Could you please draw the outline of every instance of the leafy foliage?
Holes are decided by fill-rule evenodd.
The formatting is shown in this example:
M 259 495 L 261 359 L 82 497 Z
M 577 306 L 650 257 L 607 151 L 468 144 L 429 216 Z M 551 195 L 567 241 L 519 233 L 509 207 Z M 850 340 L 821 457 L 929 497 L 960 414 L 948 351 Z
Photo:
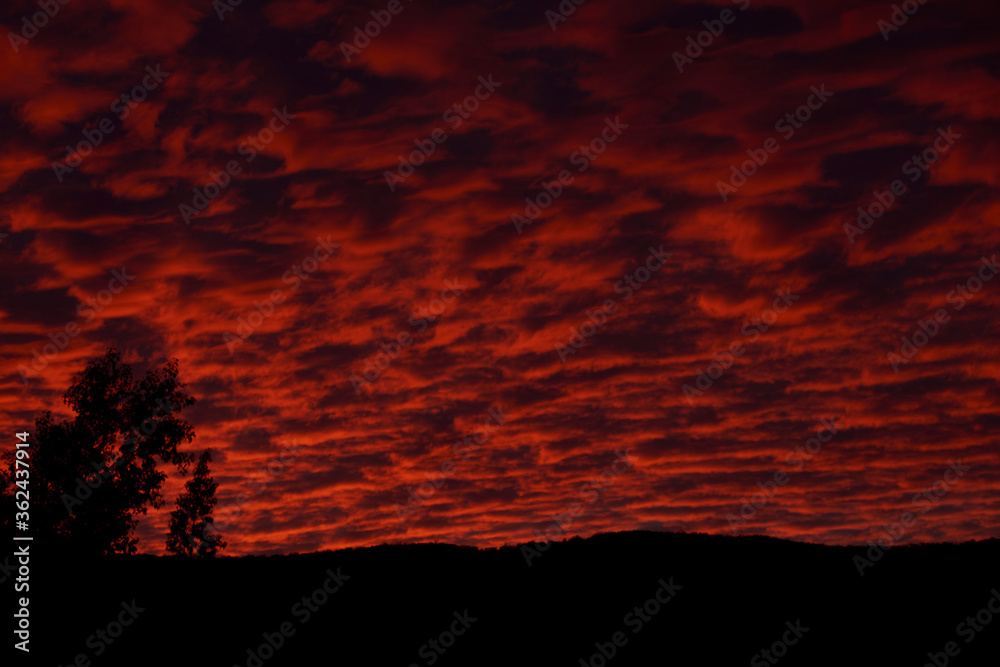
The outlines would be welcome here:
M 178 451 L 178 446 L 194 439 L 193 427 L 176 414 L 195 402 L 178 380 L 178 363 L 175 359 L 150 372 L 139 382 L 133 380 L 131 366 L 122 363 L 119 353 L 113 347 L 78 374 L 63 400 L 76 414 L 75 418 L 57 421 L 48 410 L 36 419 L 35 429 L 30 438 L 31 494 L 31 532 L 81 555 L 124 554 L 135 553 L 137 540 L 133 535 L 139 515 L 163 505 L 161 486 L 167 475 L 160 469 L 163 463 L 171 463 L 184 473 L 194 456 Z M 0 475 L 0 500 L 6 524 L 14 514 L 7 509 L 13 501 L 13 465 L 4 465 Z
M 210 450 L 205 450 L 201 456 L 191 479 L 185 484 L 185 492 L 178 497 L 175 510 L 171 514 L 170 531 L 166 544 L 168 550 L 180 556 L 193 557 L 214 557 L 219 549 L 225 548 L 226 544 L 221 535 L 209 533 L 209 526 L 213 525 L 212 511 L 218 502 L 215 493 L 218 485 L 209 474 Z

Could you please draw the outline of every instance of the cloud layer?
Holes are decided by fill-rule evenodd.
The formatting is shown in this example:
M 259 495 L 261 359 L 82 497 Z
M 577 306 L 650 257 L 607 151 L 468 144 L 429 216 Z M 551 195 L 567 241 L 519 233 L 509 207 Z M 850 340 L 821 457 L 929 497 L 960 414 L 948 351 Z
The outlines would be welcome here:
M 558 4 L 422 2 L 352 6 L 313 2 L 244 3 L 220 16 L 209 2 L 68 2 L 32 36 L 0 47 L 0 228 L 5 289 L 0 292 L 1 421 L 18 430 L 42 409 L 55 409 L 73 374 L 113 342 L 141 369 L 175 356 L 197 405 L 187 413 L 202 447 L 212 447 L 230 554 L 278 553 L 406 540 L 488 545 L 627 528 L 728 532 L 743 508 L 739 531 L 831 543 L 863 543 L 910 511 L 918 515 L 899 542 L 980 538 L 1000 534 L 997 308 L 1000 301 L 997 171 L 1000 45 L 994 37 L 1000 11 L 992 2 L 924 3 L 910 17 L 873 2 L 585 3 L 563 17 Z M 157 512 L 143 523 L 143 549 L 161 551 L 167 516 Z M 38 5 L 15 1 L 2 22 L 17 35 Z M 820 447 L 807 442 L 834 417 L 839 430 Z M 943 475 L 959 458 L 968 471 Z M 788 482 L 766 491 L 779 470 Z M 112 270 L 135 276 L 121 287 Z

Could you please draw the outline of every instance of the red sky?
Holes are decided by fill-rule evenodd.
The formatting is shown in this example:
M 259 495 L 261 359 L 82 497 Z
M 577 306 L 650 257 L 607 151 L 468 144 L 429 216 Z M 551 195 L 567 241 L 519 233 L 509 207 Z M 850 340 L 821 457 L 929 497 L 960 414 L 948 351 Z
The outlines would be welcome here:
M 555 2 L 408 2 L 348 63 L 342 45 L 386 3 L 244 2 L 220 19 L 209 1 L 69 1 L 31 37 L 0 46 L 0 255 L 5 290 L 0 291 L 1 422 L 14 433 L 44 409 L 57 410 L 74 373 L 115 343 L 139 371 L 175 356 L 197 405 L 185 413 L 199 435 L 191 450 L 213 447 L 222 518 L 243 492 L 250 498 L 225 530 L 230 554 L 275 553 L 425 539 L 488 546 L 533 539 L 578 502 L 577 516 L 557 537 L 630 529 L 730 532 L 727 517 L 780 470 L 789 478 L 739 530 L 828 543 L 864 543 L 909 511 L 918 514 L 898 542 L 983 538 L 1000 534 L 997 425 L 1000 281 L 982 263 L 1000 254 L 997 177 L 1000 50 L 997 3 L 928 1 L 891 32 L 892 4 L 865 1 L 690 4 L 591 0 L 550 28 Z M 240 172 L 188 225 L 180 208 L 232 161 Z M 390 188 L 385 173 L 436 132 L 447 139 L 410 176 Z M 863 234 L 844 228 L 897 179 L 907 188 Z M 352 383 L 385 344 L 405 333 L 412 342 L 371 383 Z M 167 505 L 142 524 L 142 550 L 160 553 L 177 483 L 170 484 Z M 614 312 L 578 351 L 556 351 L 609 299 Z M 768 160 L 723 200 L 718 187 L 749 152 Z M 282 299 L 245 340 L 226 339 L 277 289 Z M 506 419 L 476 450 L 452 447 L 484 423 L 492 406 Z M 443 483 L 402 522 L 395 510 L 429 474 Z M 796 454 L 827 418 L 838 418 L 839 430 L 809 461 Z M 676 62 L 707 20 L 724 27 L 691 62 Z M 135 276 L 98 311 L 85 305 L 121 270 Z M 557 183 L 562 190 L 528 225 L 510 218 Z M 303 448 L 263 489 L 259 472 L 292 442 Z M 37 5 L 16 1 L 5 6 L 4 32 L 20 30 Z M 710 384 L 698 374 L 734 343 L 743 353 Z M 52 166 L 89 135 L 102 141 L 72 170 Z M 70 322 L 80 330 L 43 365 L 32 358 Z M 146 67 L 163 77 L 125 116 L 120 97 L 151 79 Z M 908 361 L 890 360 L 923 321 L 931 332 Z M 950 129 L 952 138 L 925 170 L 911 161 Z M 592 490 L 624 449 L 631 465 L 596 495 Z M 317 250 L 317 238 L 340 247 L 335 255 L 290 274 Z M 252 152 L 242 143 L 272 123 L 275 109 L 288 113 Z M 579 151 L 602 133 L 615 140 L 591 161 Z M 659 267 L 638 290 L 621 281 L 639 267 Z M 958 458 L 969 470 L 924 496 Z M 775 316 L 776 290 L 787 290 L 790 307 Z M 434 306 L 450 282 L 461 294 Z M 671 256 L 646 264 L 651 247 Z

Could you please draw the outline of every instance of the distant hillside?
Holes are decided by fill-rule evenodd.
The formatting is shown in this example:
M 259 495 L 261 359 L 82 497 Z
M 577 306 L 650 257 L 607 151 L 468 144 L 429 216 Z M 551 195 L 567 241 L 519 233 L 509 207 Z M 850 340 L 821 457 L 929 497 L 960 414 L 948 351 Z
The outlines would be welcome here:
M 49 665 L 71 665 L 80 653 L 93 665 L 320 666 L 565 666 L 780 665 L 933 665 L 929 653 L 960 667 L 1000 664 L 1000 614 L 988 611 L 988 602 L 1000 612 L 1000 541 L 890 548 L 860 576 L 855 556 L 865 557 L 866 548 L 811 545 L 768 538 L 632 532 L 555 543 L 526 562 L 524 546 L 485 550 L 441 544 L 399 545 L 289 556 L 230 558 L 199 562 L 144 556 L 51 567 L 37 561 L 32 568 L 32 657 Z

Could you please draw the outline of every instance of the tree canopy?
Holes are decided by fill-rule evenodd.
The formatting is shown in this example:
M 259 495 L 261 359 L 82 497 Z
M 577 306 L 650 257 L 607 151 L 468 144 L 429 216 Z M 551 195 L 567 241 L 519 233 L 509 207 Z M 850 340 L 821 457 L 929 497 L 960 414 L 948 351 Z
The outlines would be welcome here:
M 191 557 L 214 557 L 218 549 L 225 548 L 226 544 L 220 535 L 212 533 L 210 529 L 213 525 L 212 511 L 218 502 L 215 493 L 218 486 L 209 474 L 210 450 L 205 450 L 201 456 L 191 479 L 185 485 L 185 492 L 178 497 L 175 510 L 171 514 L 170 530 L 166 544 L 167 549 L 177 555 Z
M 178 363 L 176 358 L 149 372 L 139 381 L 133 379 L 131 366 L 124 364 L 117 350 L 112 347 L 100 358 L 89 363 L 65 393 L 64 402 L 76 414 L 72 419 L 56 420 L 48 410 L 36 419 L 34 432 L 30 434 L 31 488 L 31 531 L 82 555 L 127 554 L 136 552 L 134 532 L 139 516 L 162 505 L 163 465 L 168 463 L 184 474 L 194 455 L 179 451 L 178 447 L 195 439 L 192 426 L 177 415 L 195 402 L 178 379 Z M 4 465 L 0 473 L 0 498 L 4 507 L 13 504 L 13 465 Z M 4 510 L 2 522 L 9 524 L 14 512 Z

